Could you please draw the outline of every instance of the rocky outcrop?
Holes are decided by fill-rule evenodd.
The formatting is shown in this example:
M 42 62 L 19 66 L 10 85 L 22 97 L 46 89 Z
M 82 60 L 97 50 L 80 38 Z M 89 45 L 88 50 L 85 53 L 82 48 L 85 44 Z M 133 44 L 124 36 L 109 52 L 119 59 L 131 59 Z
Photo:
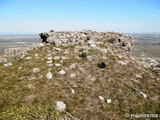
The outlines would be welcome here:
M 79 31 L 71 32 L 67 31 L 63 32 L 56 32 L 53 30 L 49 31 L 51 32 L 44 32 L 39 34 L 42 40 L 42 42 L 49 43 L 54 43 L 56 46 L 69 44 L 76 43 L 80 44 L 81 45 L 87 45 L 93 48 L 96 48 L 100 46 L 100 47 L 104 47 L 110 49 L 114 52 L 121 52 L 127 54 L 131 54 L 131 51 L 133 47 L 134 43 L 134 41 L 131 36 L 128 36 L 123 34 L 112 32 L 98 32 L 89 30 Z
M 42 47 L 45 45 L 42 43 L 36 43 L 38 44 L 34 44 L 28 47 L 24 47 L 10 48 L 5 49 L 3 57 L 17 56 L 18 56 L 22 58 L 28 54 L 28 51 L 30 51 L 37 48 Z
M 137 61 L 138 63 L 146 68 L 150 68 L 154 73 L 159 74 L 160 74 L 160 59 L 146 58 L 142 58 Z

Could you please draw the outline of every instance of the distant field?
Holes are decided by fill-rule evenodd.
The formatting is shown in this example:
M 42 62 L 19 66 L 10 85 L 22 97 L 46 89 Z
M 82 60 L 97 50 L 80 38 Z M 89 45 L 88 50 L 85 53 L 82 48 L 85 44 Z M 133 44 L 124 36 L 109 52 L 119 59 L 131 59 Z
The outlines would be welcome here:
M 133 52 L 132 52 L 134 56 L 141 57 L 146 57 L 155 58 L 159 58 L 160 56 L 160 35 L 132 35 L 133 39 L 134 37 L 135 42 L 134 49 L 133 47 Z
M 40 43 L 41 41 L 40 37 L 38 36 L 0 36 L 0 55 L 3 55 L 4 54 L 4 50 L 7 48 L 13 48 L 21 46 L 22 47 L 26 47 L 27 45 L 31 45 L 35 43 Z

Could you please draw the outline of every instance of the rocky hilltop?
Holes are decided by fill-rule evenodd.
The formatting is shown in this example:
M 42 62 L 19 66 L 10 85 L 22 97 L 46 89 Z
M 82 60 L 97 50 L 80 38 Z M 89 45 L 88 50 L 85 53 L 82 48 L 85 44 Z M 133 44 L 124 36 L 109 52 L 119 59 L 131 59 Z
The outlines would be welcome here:
M 102 47 L 108 49 L 109 51 L 118 52 L 122 52 L 123 54 L 127 54 L 127 55 L 131 54 L 131 50 L 134 44 L 133 38 L 130 36 L 125 35 L 123 34 L 111 32 L 98 32 L 89 30 L 85 30 L 80 32 L 76 31 L 77 32 L 67 32 L 69 31 L 63 32 L 54 32 L 54 30 L 49 31 L 51 32 L 44 32 L 39 34 L 42 40 L 42 42 L 49 43 L 53 43 L 57 46 L 63 45 L 72 44 L 89 45 L 88 46 L 93 48 Z
M 64 120 L 68 119 L 77 120 L 102 120 L 113 119 L 117 120 L 126 119 L 132 119 L 134 117 L 140 117 L 139 114 L 154 114 L 156 119 L 159 119 L 160 89 L 160 59 L 138 58 L 132 56 L 132 49 L 134 45 L 134 41 L 132 37 L 124 34 L 112 32 L 98 32 L 89 30 L 85 31 L 68 32 L 70 31 L 56 32 L 52 30 L 49 32 L 44 32 L 39 34 L 42 39 L 42 43 L 37 44 L 24 48 L 10 48 L 5 50 L 5 54 L 0 59 L 0 119 L 53 119 Z M 131 114 L 137 115 L 132 117 Z M 153 119 L 149 117 L 148 119 Z

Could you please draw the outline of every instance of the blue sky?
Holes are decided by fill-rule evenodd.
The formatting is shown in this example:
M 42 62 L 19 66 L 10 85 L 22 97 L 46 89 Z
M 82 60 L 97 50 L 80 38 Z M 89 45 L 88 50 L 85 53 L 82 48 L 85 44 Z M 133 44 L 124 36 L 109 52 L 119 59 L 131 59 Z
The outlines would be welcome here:
M 127 33 L 133 33 L 156 32 L 160 32 L 160 0 L 0 0 L 0 34 L 28 34 L 33 33 L 37 34 L 44 31 L 48 31 L 52 29 L 58 31 L 65 31 L 67 30 L 72 31 L 88 29 L 99 31 L 113 31 Z

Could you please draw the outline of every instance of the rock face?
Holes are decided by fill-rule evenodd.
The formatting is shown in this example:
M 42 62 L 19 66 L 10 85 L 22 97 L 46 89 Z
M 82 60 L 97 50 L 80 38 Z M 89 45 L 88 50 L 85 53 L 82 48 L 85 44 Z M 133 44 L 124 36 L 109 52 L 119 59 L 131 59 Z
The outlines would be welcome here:
M 34 44 L 28 47 L 23 47 L 11 48 L 5 49 L 4 57 L 15 56 L 20 56 L 22 58 L 28 54 L 28 51 L 30 51 L 34 49 L 36 49 L 40 47 L 43 47 L 45 45 L 42 43 L 36 43 L 38 44 Z
M 150 68 L 151 70 L 157 74 L 160 74 L 160 59 L 155 59 L 151 58 L 153 59 L 149 58 L 142 58 L 138 60 L 138 63 L 146 68 Z
M 61 45 L 76 43 L 78 43 L 82 45 L 88 45 L 89 47 L 96 48 L 99 46 L 109 47 L 111 50 L 115 52 L 120 51 L 126 54 L 130 54 L 131 52 L 131 50 L 134 44 L 132 37 L 123 34 L 112 32 L 98 32 L 89 30 L 70 32 L 66 31 L 64 32 L 56 32 L 52 30 L 53 31 L 48 32 L 44 32 L 39 34 L 42 40 L 42 42 L 49 43 L 53 43 L 58 46 Z

